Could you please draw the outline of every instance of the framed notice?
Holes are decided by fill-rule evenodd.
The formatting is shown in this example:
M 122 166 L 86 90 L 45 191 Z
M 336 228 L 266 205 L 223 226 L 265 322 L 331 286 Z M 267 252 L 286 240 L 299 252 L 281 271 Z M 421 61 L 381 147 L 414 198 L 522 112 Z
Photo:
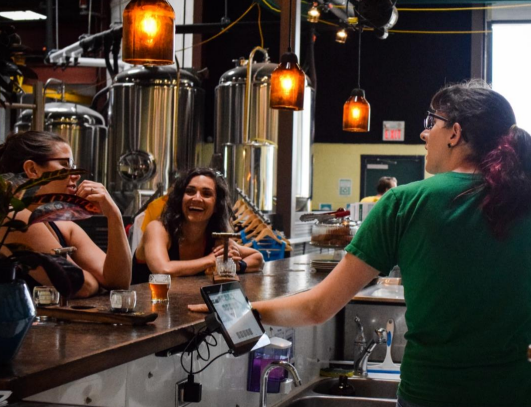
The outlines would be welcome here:
M 383 121 L 383 141 L 398 142 L 403 142 L 405 135 L 405 121 Z
M 342 196 L 350 196 L 351 194 L 352 180 L 350 179 L 339 179 L 339 195 Z

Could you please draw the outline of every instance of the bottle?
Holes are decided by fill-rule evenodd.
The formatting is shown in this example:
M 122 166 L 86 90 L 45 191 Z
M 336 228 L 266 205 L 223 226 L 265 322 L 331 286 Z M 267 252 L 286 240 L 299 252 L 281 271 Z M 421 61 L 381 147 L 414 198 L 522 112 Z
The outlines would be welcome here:
M 339 381 L 331 387 L 330 391 L 330 395 L 345 396 L 355 396 L 355 391 L 354 387 L 350 384 L 348 382 L 348 377 L 343 375 L 339 376 Z

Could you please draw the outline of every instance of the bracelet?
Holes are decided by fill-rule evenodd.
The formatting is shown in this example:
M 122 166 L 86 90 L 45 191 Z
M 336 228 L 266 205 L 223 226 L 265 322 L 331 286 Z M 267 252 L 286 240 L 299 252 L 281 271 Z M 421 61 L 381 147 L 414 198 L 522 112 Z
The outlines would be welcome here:
M 246 270 L 247 266 L 247 263 L 245 261 L 241 260 L 238 261 L 240 267 L 238 271 L 237 270 L 237 274 L 244 274 Z

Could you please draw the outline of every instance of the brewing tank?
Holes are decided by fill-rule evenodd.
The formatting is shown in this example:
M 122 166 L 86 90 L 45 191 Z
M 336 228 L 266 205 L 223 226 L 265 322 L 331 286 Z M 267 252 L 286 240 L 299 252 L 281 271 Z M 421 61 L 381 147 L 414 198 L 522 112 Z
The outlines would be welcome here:
M 154 190 L 160 186 L 166 191 L 170 185 L 174 174 L 177 170 L 193 167 L 199 161 L 203 135 L 204 101 L 204 90 L 200 88 L 200 80 L 190 72 L 181 69 L 179 85 L 177 89 L 177 75 L 175 66 L 151 67 L 138 66 L 125 71 L 116 76 L 110 92 L 109 119 L 109 157 L 108 188 L 114 192 L 129 192 L 139 189 Z
M 269 108 L 270 94 L 270 79 L 272 73 L 278 64 L 266 62 L 253 63 L 251 70 L 252 84 L 249 111 L 249 141 L 243 144 L 245 97 L 247 70 L 247 61 L 241 58 L 236 61 L 236 66 L 222 75 L 215 91 L 215 152 L 223 155 L 226 178 L 233 192 L 236 186 L 243 190 L 256 206 L 262 211 L 274 211 L 274 199 L 276 195 L 277 163 L 278 127 L 278 110 Z M 311 147 L 314 129 L 314 108 L 315 92 L 307 78 L 304 96 L 304 111 L 294 112 L 294 146 L 297 153 L 292 164 L 296 167 L 295 188 L 297 200 L 306 202 L 311 196 Z
M 241 58 L 236 62 L 237 66 L 223 74 L 215 91 L 215 153 L 223 153 L 223 145 L 227 143 L 241 144 L 243 139 L 243 123 L 245 103 L 246 78 L 247 72 L 246 60 Z M 277 64 L 266 62 L 252 64 L 252 81 L 249 134 L 250 138 L 268 140 L 278 144 L 278 111 L 269 108 L 270 83 L 271 74 L 277 66 Z
M 44 110 L 45 114 L 44 123 L 44 129 L 62 136 L 70 144 L 75 162 L 78 167 L 88 170 L 92 174 L 86 177 L 95 181 L 105 183 L 106 178 L 108 157 L 107 152 L 107 128 L 103 117 L 97 112 L 85 106 L 73 103 L 63 102 L 45 103 Z M 23 111 L 14 127 L 14 131 L 18 132 L 30 130 L 33 115 L 33 111 L 29 109 Z

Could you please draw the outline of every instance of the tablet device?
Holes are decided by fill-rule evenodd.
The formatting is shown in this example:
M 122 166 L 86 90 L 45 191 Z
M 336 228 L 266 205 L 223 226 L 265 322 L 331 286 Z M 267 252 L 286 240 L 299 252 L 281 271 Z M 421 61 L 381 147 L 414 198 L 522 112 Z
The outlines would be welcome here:
M 202 296 L 210 311 L 216 314 L 221 327 L 221 333 L 225 340 L 231 352 L 236 356 L 244 354 L 252 350 L 265 333 L 263 326 L 259 320 L 252 311 L 251 304 L 243 292 L 238 282 L 231 282 L 227 283 L 201 287 L 201 292 Z

